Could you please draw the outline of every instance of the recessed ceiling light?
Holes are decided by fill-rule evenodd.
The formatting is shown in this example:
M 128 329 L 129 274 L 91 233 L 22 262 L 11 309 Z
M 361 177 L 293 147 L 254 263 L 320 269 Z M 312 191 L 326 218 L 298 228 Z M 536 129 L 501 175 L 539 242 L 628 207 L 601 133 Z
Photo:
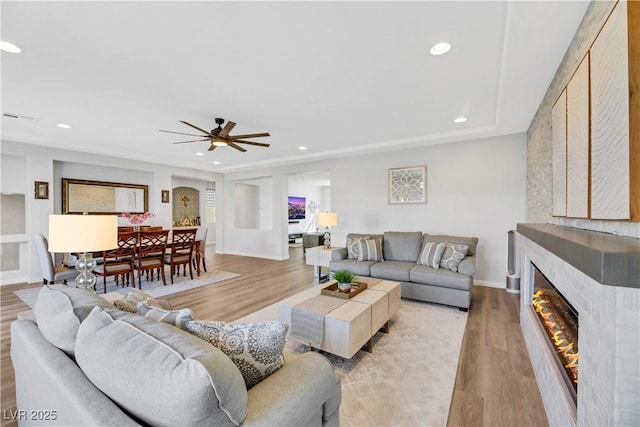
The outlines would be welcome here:
M 21 49 L 15 45 L 11 43 L 4 41 L 0 41 L 0 50 L 5 51 L 11 53 L 20 53 Z
M 211 162 L 215 165 L 219 165 L 221 163 L 219 161 L 218 161 Z
M 307 147 L 303 146 L 301 146 L 297 148 L 302 151 L 307 150 Z
M 204 153 L 200 152 L 196 152 L 195 155 L 198 156 L 204 156 Z
M 70 129 L 71 127 L 70 125 L 62 123 L 56 125 L 60 128 L 66 129 Z
M 467 118 L 465 117 L 459 117 L 454 120 L 455 123 L 462 123 L 467 121 Z
M 433 55 L 441 55 L 446 53 L 451 49 L 451 45 L 449 43 L 445 42 L 441 42 L 436 44 L 430 49 L 430 53 Z

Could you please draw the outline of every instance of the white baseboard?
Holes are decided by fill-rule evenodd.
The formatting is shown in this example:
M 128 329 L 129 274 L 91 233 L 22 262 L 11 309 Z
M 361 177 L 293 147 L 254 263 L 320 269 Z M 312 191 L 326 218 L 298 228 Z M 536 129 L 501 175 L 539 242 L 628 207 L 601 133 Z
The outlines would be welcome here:
M 506 282 L 502 283 L 498 282 L 494 282 L 484 281 L 474 280 L 474 285 L 477 286 L 482 286 L 496 288 L 502 289 L 506 289 Z

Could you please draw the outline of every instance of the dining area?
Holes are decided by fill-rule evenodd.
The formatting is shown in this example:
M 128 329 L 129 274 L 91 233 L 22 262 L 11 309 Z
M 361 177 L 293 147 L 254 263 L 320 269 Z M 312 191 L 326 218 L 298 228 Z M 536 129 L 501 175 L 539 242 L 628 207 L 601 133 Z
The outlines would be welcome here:
M 49 239 L 37 234 L 35 239 L 41 262 L 43 273 L 43 283 L 64 282 L 75 280 L 77 286 L 93 289 L 107 293 L 107 280 L 113 280 L 118 287 L 128 287 L 142 289 L 145 282 L 161 280 L 163 285 L 174 284 L 174 278 L 181 274 L 186 277 L 187 271 L 191 280 L 195 274 L 200 277 L 201 267 L 206 273 L 205 251 L 207 232 L 207 226 L 179 227 L 165 228 L 161 226 L 147 226 L 143 225 L 119 226 L 117 215 L 49 215 Z M 47 266 L 48 261 L 53 263 L 51 255 L 55 253 L 63 254 L 66 261 L 62 267 Z

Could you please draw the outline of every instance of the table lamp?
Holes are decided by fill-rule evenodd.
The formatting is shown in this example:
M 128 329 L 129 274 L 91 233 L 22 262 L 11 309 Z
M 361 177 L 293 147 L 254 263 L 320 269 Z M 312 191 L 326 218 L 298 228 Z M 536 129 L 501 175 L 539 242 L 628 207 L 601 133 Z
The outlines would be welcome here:
M 324 235 L 324 245 L 326 249 L 330 248 L 330 227 L 338 225 L 338 218 L 337 213 L 333 212 L 326 212 L 322 213 L 318 213 L 318 226 L 323 226 L 327 228 Z
M 118 238 L 117 229 L 118 219 L 117 215 L 49 215 L 49 251 L 60 253 L 77 253 L 81 254 L 75 266 L 79 273 L 76 279 L 76 287 L 82 287 L 93 290 L 96 283 L 96 277 L 92 271 L 96 264 L 96 260 L 92 258 L 91 252 L 103 251 L 116 248 L 118 244 Z

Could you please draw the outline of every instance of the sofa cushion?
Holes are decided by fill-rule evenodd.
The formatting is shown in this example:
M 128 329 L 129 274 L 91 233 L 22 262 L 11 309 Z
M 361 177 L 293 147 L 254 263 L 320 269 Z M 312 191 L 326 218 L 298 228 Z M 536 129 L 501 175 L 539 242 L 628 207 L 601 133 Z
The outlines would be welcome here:
M 405 261 L 385 261 L 371 265 L 371 276 L 376 278 L 400 281 L 409 281 L 410 275 L 409 273 L 412 267 L 416 266 L 415 261 L 411 262 Z
M 47 340 L 73 358 L 78 329 L 83 320 L 88 316 L 94 306 L 113 307 L 108 301 L 102 298 L 92 291 L 71 286 L 59 284 L 60 285 L 44 285 L 40 291 L 34 307 L 34 313 L 38 327 Z
M 440 262 L 441 258 L 446 246 L 446 243 L 429 242 L 425 242 L 423 247 L 419 258 L 416 264 L 425 265 L 437 269 L 440 267 Z
M 447 242 L 446 247 L 442 255 L 440 262 L 440 267 L 446 268 L 452 271 L 457 272 L 459 263 L 462 261 L 468 252 L 468 246 L 461 244 L 455 244 Z
M 208 342 L 226 354 L 236 365 L 242 374 L 248 389 L 252 387 L 282 367 L 285 362 L 282 354 L 286 340 L 288 325 L 282 322 L 272 321 L 245 324 L 235 323 L 228 323 L 217 321 L 191 321 L 187 323 L 186 330 L 190 333 Z
M 409 261 L 415 263 L 419 257 L 422 246 L 422 232 L 384 232 L 384 243 L 383 247 L 384 253 L 384 259 L 390 261 Z
M 336 260 L 330 261 L 330 271 L 346 270 L 356 275 L 367 276 L 371 275 L 370 267 L 378 262 L 374 261 L 361 261 L 350 259 L 345 259 L 343 260 Z
M 469 248 L 467 255 L 471 256 L 475 254 L 478 241 L 478 238 L 474 237 L 464 237 L 449 235 L 430 235 L 425 233 L 423 237 L 423 243 L 430 241 L 435 242 L 448 242 L 456 244 L 463 244 L 468 246 Z
M 148 302 L 142 301 L 137 306 L 138 314 L 157 321 L 161 321 L 172 325 L 184 330 L 187 322 L 193 320 L 193 315 L 191 310 L 187 308 L 176 310 L 167 310 L 157 307 L 152 306 Z
M 378 239 L 382 242 L 383 236 L 379 234 L 367 234 L 349 233 L 346 238 L 347 258 L 348 259 L 358 260 L 359 252 L 358 240 L 363 238 L 368 239 Z
M 241 374 L 231 360 L 218 349 L 184 331 L 167 324 L 115 309 L 104 309 L 96 307 L 80 326 L 77 337 L 76 348 L 77 363 L 89 379 L 104 393 L 126 411 L 146 425 L 171 426 L 190 426 L 239 425 L 247 415 L 247 391 Z
M 473 283 L 471 277 L 454 272 L 447 269 L 441 269 L 437 270 L 426 266 L 416 265 L 411 270 L 409 276 L 411 282 L 449 288 L 469 291 Z
M 382 261 L 382 243 L 380 239 L 362 239 L 357 239 L 359 251 L 358 256 L 358 261 Z

